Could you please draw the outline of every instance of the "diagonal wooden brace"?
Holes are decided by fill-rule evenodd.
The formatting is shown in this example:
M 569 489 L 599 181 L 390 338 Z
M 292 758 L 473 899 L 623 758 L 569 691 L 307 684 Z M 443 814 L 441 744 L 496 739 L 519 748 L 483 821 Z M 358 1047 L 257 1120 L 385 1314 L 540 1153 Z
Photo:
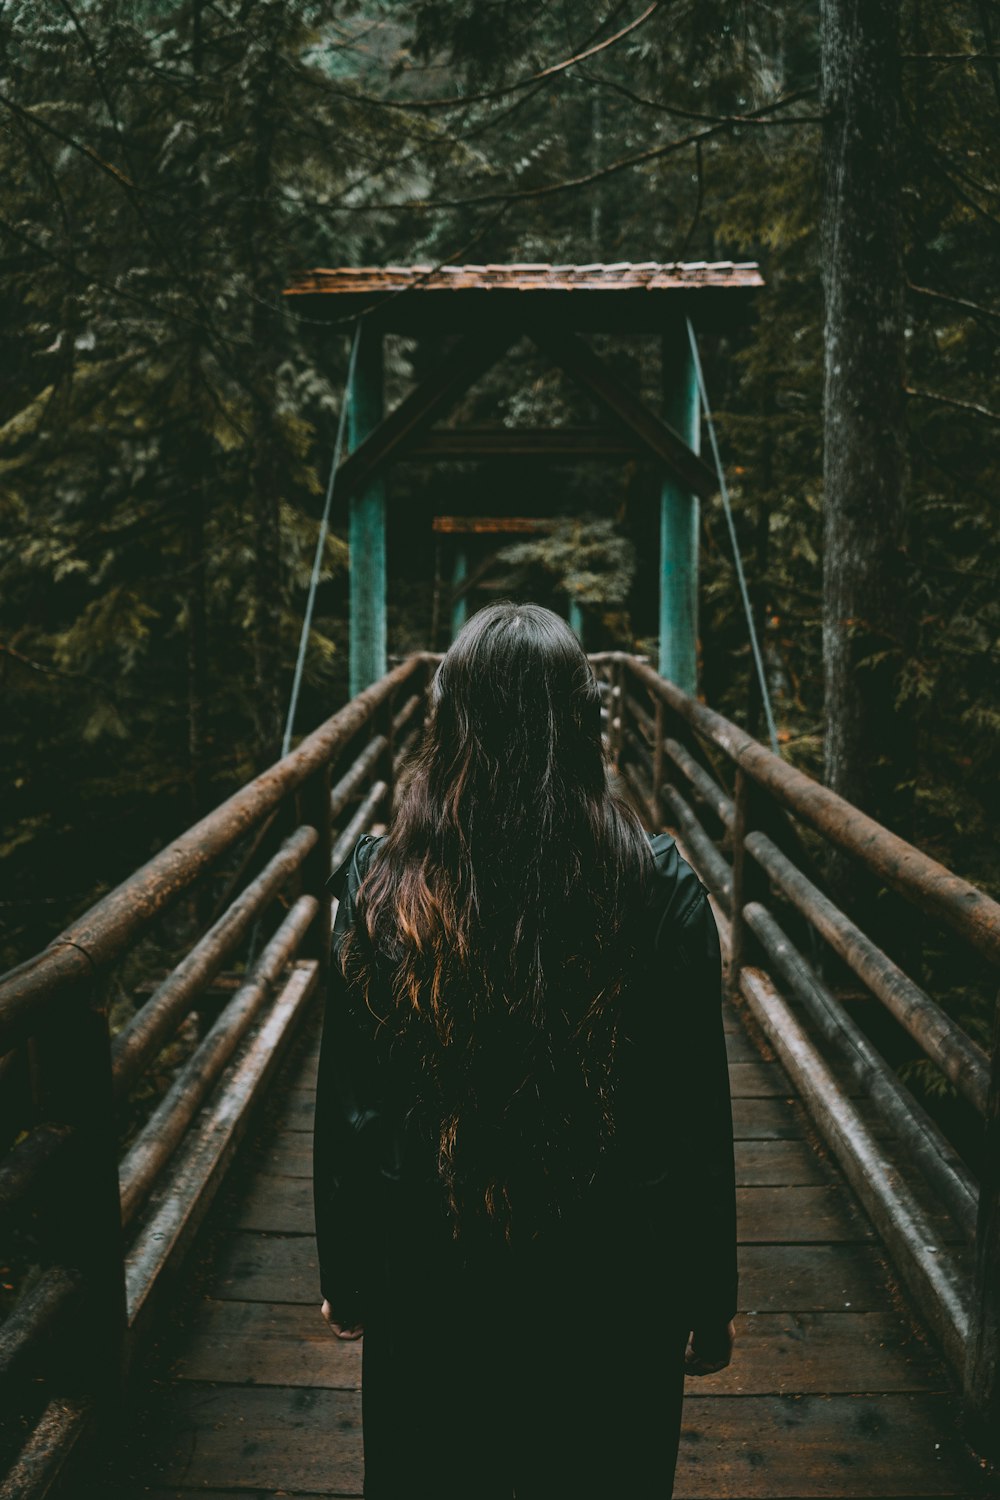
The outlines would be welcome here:
M 531 339 L 546 356 L 561 368 L 582 388 L 628 427 L 683 488 L 703 498 L 712 496 L 719 486 L 713 471 L 668 424 L 647 409 L 635 395 L 585 342 L 575 334 L 549 328 L 528 330 Z
M 445 413 L 473 382 L 500 358 L 512 342 L 515 333 L 511 331 L 467 336 L 387 415 L 341 463 L 336 472 L 334 493 L 338 502 L 343 502 L 365 485 L 380 470 L 420 439 L 432 422 Z

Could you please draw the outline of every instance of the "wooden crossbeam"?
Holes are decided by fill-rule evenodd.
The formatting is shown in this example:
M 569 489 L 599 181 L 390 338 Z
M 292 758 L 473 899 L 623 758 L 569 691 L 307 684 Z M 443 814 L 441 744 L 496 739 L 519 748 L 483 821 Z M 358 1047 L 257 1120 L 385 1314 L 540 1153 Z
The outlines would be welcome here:
M 464 534 L 478 533 L 527 532 L 532 533 L 551 529 L 555 523 L 551 517 L 525 517 L 505 516 L 497 517 L 475 516 L 435 516 L 432 521 L 432 530 L 441 533 Z
M 549 328 L 529 329 L 530 338 L 546 356 L 559 366 L 582 388 L 629 428 L 649 451 L 655 455 L 681 486 L 703 498 L 711 496 L 717 490 L 717 480 L 713 471 L 668 424 L 648 410 L 628 387 L 610 370 L 602 359 L 577 335 Z
M 628 431 L 618 433 L 590 427 L 532 428 L 467 427 L 459 429 L 439 429 L 430 431 L 417 443 L 409 447 L 404 457 L 413 460 L 444 459 L 482 459 L 500 457 L 518 457 L 559 459 L 648 457 L 648 446 Z
M 340 504 L 361 488 L 391 461 L 404 456 L 405 451 L 420 438 L 433 421 L 444 414 L 472 383 L 501 357 L 513 339 L 514 331 L 495 331 L 467 336 L 399 403 L 341 463 L 336 472 L 335 495 Z

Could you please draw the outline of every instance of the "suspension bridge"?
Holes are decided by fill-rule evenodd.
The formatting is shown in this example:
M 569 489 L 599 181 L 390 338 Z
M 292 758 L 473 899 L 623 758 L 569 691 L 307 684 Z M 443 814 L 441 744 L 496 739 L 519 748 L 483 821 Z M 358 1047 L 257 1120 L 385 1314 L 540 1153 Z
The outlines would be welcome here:
M 741 1301 L 736 1356 L 727 1371 L 688 1383 L 675 1492 L 678 1497 L 978 1497 L 996 1493 L 1000 1416 L 1000 1034 L 988 1052 L 956 1023 L 947 1000 L 957 987 L 994 998 L 1000 949 L 1000 907 L 989 897 L 780 758 L 696 698 L 698 499 L 727 489 L 710 421 L 714 468 L 699 453 L 701 418 L 709 415 L 694 329 L 725 328 L 762 283 L 755 265 L 351 268 L 307 273 L 287 289 L 304 319 L 351 335 L 351 358 L 281 758 L 164 848 L 0 983 L 0 1250 L 10 1310 L 1 1328 L 0 1500 L 360 1496 L 362 1471 L 359 1344 L 337 1342 L 321 1317 L 310 1191 L 312 1108 L 332 912 L 325 881 L 362 832 L 385 827 L 425 712 L 436 652 L 419 651 L 392 665 L 386 656 L 386 467 L 397 459 L 648 459 L 660 471 L 659 662 L 615 650 L 590 655 L 603 687 L 606 745 L 619 784 L 651 831 L 670 830 L 713 896 L 726 962 L 725 1014 L 736 1134 Z M 602 419 L 587 429 L 452 428 L 433 425 L 523 333 L 584 392 Z M 345 509 L 350 549 L 350 701 L 293 747 L 296 704 L 324 541 L 335 498 Z M 662 350 L 663 416 L 648 409 L 584 334 L 656 335 Z M 544 517 L 437 518 L 451 551 L 450 629 L 460 628 L 480 571 L 468 550 L 473 531 L 532 530 Z M 383 411 L 383 334 L 452 336 L 442 360 L 386 415 Z M 947 1132 L 899 1077 L 899 1058 L 926 1058 L 955 1094 Z M 594 1331 L 595 1379 L 615 1381 L 615 1339 Z M 827 875 L 838 864 L 865 898 L 849 909 Z M 111 1034 L 110 1005 L 125 998 L 128 1019 Z M 586 614 L 572 597 L 566 609 L 583 639 Z M 768 691 L 747 611 L 762 700 Z
M 342 1496 L 361 1495 L 360 1345 L 337 1342 L 321 1318 L 311 1214 L 310 1134 L 331 905 L 323 881 L 363 831 L 384 827 L 424 712 L 434 654 L 408 657 L 119 886 L 36 957 L 0 979 L 0 1037 L 5 1095 L 22 1101 L 22 1127 L 0 1161 L 0 1200 L 12 1237 L 7 1275 L 31 1271 L 0 1336 L 8 1415 L 2 1496 Z M 980 1155 L 981 1183 L 851 1015 L 858 990 L 891 1015 L 995 1131 L 998 1069 L 915 978 L 905 974 L 823 890 L 813 863 L 825 843 L 986 972 L 998 957 L 997 904 L 805 776 L 632 655 L 608 653 L 591 657 L 603 683 L 609 755 L 649 829 L 670 828 L 714 896 L 727 964 L 726 1018 L 736 1133 L 741 1293 L 736 1357 L 725 1373 L 688 1382 L 676 1490 L 677 1496 L 978 1496 L 997 1492 L 984 1448 L 995 1401 L 997 1157 Z M 167 1040 L 188 1028 L 190 1052 L 150 1116 L 121 1140 L 129 1100 Z M 155 964 L 167 921 L 185 902 L 197 929 L 167 973 Z M 125 974 L 136 998 L 132 1020 L 109 1036 L 108 997 Z M 615 1339 L 594 1331 L 595 1379 L 615 1380 Z M 255 924 L 261 935 L 250 967 L 238 964 Z

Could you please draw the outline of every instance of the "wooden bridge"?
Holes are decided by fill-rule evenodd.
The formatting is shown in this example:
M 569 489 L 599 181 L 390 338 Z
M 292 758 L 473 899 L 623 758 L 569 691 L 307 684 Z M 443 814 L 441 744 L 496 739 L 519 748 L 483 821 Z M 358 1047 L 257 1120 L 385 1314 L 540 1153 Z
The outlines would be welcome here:
M 363 831 L 385 823 L 422 715 L 433 656 L 411 656 L 119 886 L 37 956 L 0 980 L 1 1200 L 7 1317 L 0 1330 L 5 1412 L 0 1499 L 355 1496 L 361 1495 L 360 1344 L 337 1342 L 322 1320 L 312 1229 L 310 1136 L 330 911 L 323 880 Z M 688 1382 L 675 1494 L 682 1497 L 994 1496 L 1000 1415 L 997 1362 L 1000 1267 L 1000 1065 L 960 1030 L 939 1000 L 945 974 L 966 987 L 994 985 L 1000 935 L 997 904 L 791 767 L 630 655 L 591 657 L 605 685 L 606 736 L 623 784 L 652 828 L 670 827 L 714 896 L 728 967 L 726 1014 L 736 1133 L 741 1281 L 736 1358 L 724 1373 Z M 903 1086 L 891 1061 L 901 1038 L 932 1061 L 957 1087 L 960 1151 Z M 900 934 L 910 973 L 833 901 L 823 876 L 829 851 L 847 860 L 882 933 Z M 615 1339 L 594 1330 L 595 1379 L 615 1381 Z M 125 995 L 134 1005 L 126 1025 L 109 1036 L 109 1004 Z

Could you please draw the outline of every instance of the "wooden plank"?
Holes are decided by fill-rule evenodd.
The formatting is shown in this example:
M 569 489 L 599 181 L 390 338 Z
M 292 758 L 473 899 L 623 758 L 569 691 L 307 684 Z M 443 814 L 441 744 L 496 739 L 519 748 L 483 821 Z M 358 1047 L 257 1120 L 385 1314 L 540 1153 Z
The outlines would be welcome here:
M 881 1392 L 947 1388 L 939 1360 L 911 1328 L 908 1320 L 894 1312 L 767 1312 L 742 1314 L 737 1321 L 737 1338 L 732 1365 L 711 1378 L 710 1395 Z M 699 1378 L 688 1377 L 685 1391 L 692 1396 L 710 1390 Z
M 744 1185 L 785 1183 L 789 1185 L 816 1183 L 831 1180 L 834 1168 L 805 1142 L 794 1140 L 766 1140 L 746 1139 L 735 1142 L 737 1178 Z M 259 1159 L 262 1170 L 270 1174 L 294 1177 L 309 1177 L 312 1169 L 312 1149 L 309 1134 L 300 1130 L 279 1133 L 260 1149 Z
M 826 1243 L 861 1243 L 875 1239 L 870 1223 L 855 1207 L 839 1184 L 826 1184 L 821 1186 L 765 1186 L 741 1187 L 737 1189 L 738 1236 L 741 1243 L 779 1243 L 785 1245 L 811 1242 Z
M 734 1138 L 808 1139 L 811 1127 L 802 1105 L 790 1096 L 782 1099 L 760 1098 L 734 1098 L 733 1105 Z M 892 1133 L 867 1099 L 857 1099 L 853 1105 L 875 1137 L 886 1137 Z
M 432 518 L 432 532 L 446 534 L 494 534 L 499 533 L 532 534 L 549 532 L 559 523 L 556 517 L 463 515 L 437 515 Z
M 750 1140 L 736 1140 L 734 1146 L 737 1183 L 742 1186 L 765 1185 L 807 1185 L 836 1180 L 835 1171 L 829 1161 L 820 1157 L 806 1142 L 795 1140 Z
M 186 1381 L 164 1389 L 158 1398 L 154 1427 L 145 1440 L 147 1469 L 158 1473 L 159 1483 L 230 1489 L 282 1488 L 287 1492 L 309 1491 L 341 1495 L 361 1495 L 363 1470 L 360 1392 L 319 1388 L 218 1386 Z
M 320 1304 L 320 1278 L 314 1238 L 303 1235 L 262 1235 L 245 1232 L 232 1232 L 221 1239 L 207 1290 L 213 1297 L 232 1300 Z
M 874 1246 L 844 1244 L 779 1244 L 743 1243 L 739 1248 L 741 1310 L 798 1311 L 878 1310 L 889 1302 L 884 1266 Z M 319 1302 L 319 1270 L 312 1235 L 265 1235 L 236 1231 L 224 1236 L 207 1290 L 218 1299 L 309 1304 Z
M 548 327 L 533 327 L 528 334 L 540 350 L 565 371 L 581 388 L 627 427 L 685 489 L 706 498 L 715 494 L 718 486 L 714 472 L 690 447 L 684 436 L 646 408 L 638 398 L 587 344 L 575 334 Z
M 363 1342 L 338 1340 L 322 1317 L 319 1300 L 311 1304 L 248 1302 L 203 1298 L 185 1336 L 183 1347 L 170 1366 L 170 1376 L 175 1379 L 251 1385 L 300 1386 L 334 1389 L 360 1389 Z
M 717 1396 L 692 1394 L 685 1400 L 674 1500 L 707 1500 L 721 1495 L 749 1500 L 774 1500 L 840 1497 L 844 1500 L 922 1496 L 987 1496 L 993 1486 L 960 1440 L 949 1395 L 919 1392 L 866 1395 Z
M 761 1060 L 762 1055 L 755 1044 L 743 1029 L 738 1027 L 726 1030 L 726 1042 L 728 1059 L 731 1063 Z
M 309 1178 L 277 1176 L 261 1172 L 255 1175 L 246 1195 L 239 1205 L 233 1222 L 236 1229 L 293 1234 L 314 1234 L 312 1184 Z
M 733 1097 L 775 1097 L 788 1098 L 793 1092 L 783 1069 L 778 1063 L 756 1060 L 729 1063 L 730 1086 Z
M 785 1099 L 759 1098 L 737 1098 L 732 1100 L 734 1139 L 802 1139 L 804 1135 L 803 1121 Z
M 940 1363 L 898 1313 L 848 1312 L 751 1313 L 739 1316 L 734 1364 L 712 1379 L 712 1394 L 766 1394 L 943 1389 Z M 347 1342 L 334 1338 L 316 1306 L 203 1300 L 178 1355 L 170 1364 L 170 1378 L 242 1385 L 314 1386 L 332 1389 L 360 1389 L 363 1341 Z M 687 1389 L 694 1395 L 705 1388 L 692 1378 Z
M 274 1120 L 275 1129 L 282 1132 L 296 1132 L 312 1134 L 315 1106 L 315 1088 L 310 1089 L 289 1089 L 282 1104 L 276 1112 Z
M 743 1312 L 788 1311 L 875 1311 L 884 1309 L 890 1300 L 884 1265 L 875 1246 L 850 1244 L 741 1244 L 738 1249 L 739 1307 Z
M 304 1059 L 299 1069 L 288 1081 L 281 1094 L 270 1101 L 269 1119 L 274 1120 L 288 1094 L 296 1090 L 315 1093 L 317 1076 L 318 1062 L 318 1057 L 314 1059 L 308 1058 Z
M 279 1133 L 261 1147 L 259 1159 L 263 1170 L 277 1175 L 309 1177 L 312 1170 L 312 1150 L 310 1137 L 303 1132 L 292 1131 Z
M 872 1239 L 873 1231 L 865 1218 L 857 1211 L 839 1185 L 829 1184 L 814 1186 L 755 1186 L 738 1188 L 737 1204 L 740 1239 L 746 1242 L 859 1242 Z M 255 1176 L 248 1193 L 238 1208 L 234 1222 L 236 1229 L 285 1234 L 313 1234 L 314 1228 L 312 1189 L 310 1180 L 262 1174 Z
M 676 1500 L 706 1500 L 722 1495 L 753 1500 L 818 1500 L 945 1496 L 985 1497 L 996 1492 L 958 1435 L 951 1396 L 927 1391 L 867 1394 L 709 1395 L 704 1378 L 685 1399 L 675 1493 Z M 278 1489 L 294 1494 L 360 1495 L 363 1471 L 359 1393 L 299 1388 L 254 1388 L 181 1383 L 165 1392 L 156 1414 L 156 1427 L 146 1440 L 147 1462 L 163 1485 L 244 1490 Z M 595 1362 L 605 1356 L 602 1348 L 595 1350 Z

